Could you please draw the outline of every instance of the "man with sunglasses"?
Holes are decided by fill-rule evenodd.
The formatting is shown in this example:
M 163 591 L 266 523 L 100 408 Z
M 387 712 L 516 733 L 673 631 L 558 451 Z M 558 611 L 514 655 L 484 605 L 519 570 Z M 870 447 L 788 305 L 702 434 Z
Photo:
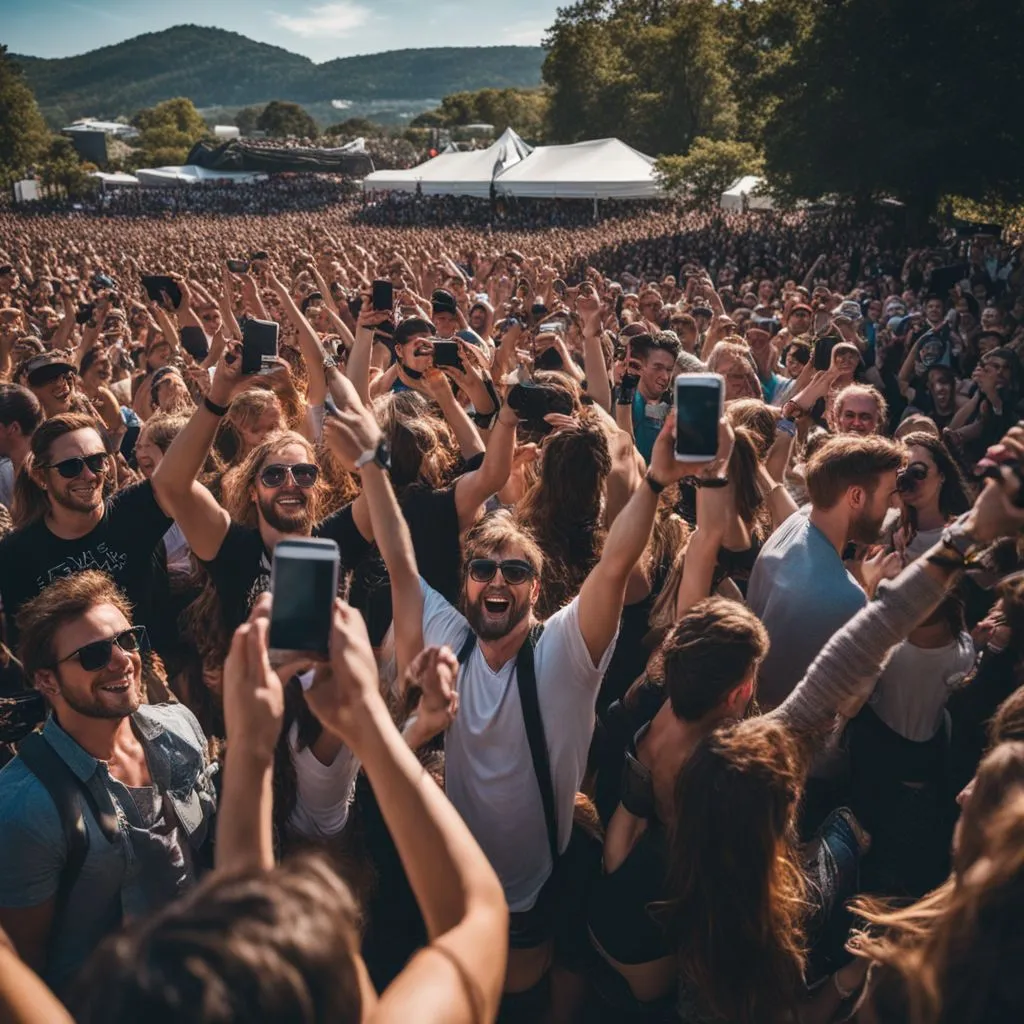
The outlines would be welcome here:
M 543 556 L 532 536 L 504 511 L 482 519 L 467 535 L 464 552 L 466 569 L 460 610 L 424 583 L 423 643 L 446 645 L 459 654 L 461 668 L 458 679 L 459 711 L 445 733 L 446 791 L 499 874 L 512 914 L 511 951 L 506 991 L 523 994 L 542 981 L 550 962 L 560 882 L 547 885 L 554 869 L 550 839 L 555 839 L 560 856 L 569 844 L 575 796 L 582 778 L 594 725 L 597 692 L 613 652 L 629 577 L 648 544 L 661 491 L 695 468 L 674 458 L 674 414 L 669 415 L 654 445 L 647 477 L 611 525 L 599 562 L 586 579 L 578 596 L 546 620 L 538 640 L 534 610 L 543 581 Z M 556 836 L 551 836 L 536 776 L 522 700 L 521 658 L 530 656 L 553 793 Z
M 39 400 L 47 418 L 72 411 L 76 388 L 77 373 L 76 368 L 71 362 L 58 353 L 48 352 L 29 359 L 24 368 L 27 384 Z
M 18 483 L 25 496 L 22 509 L 23 525 L 0 542 L 0 600 L 3 606 L 6 641 L 11 650 L 18 651 L 17 612 L 54 579 L 94 568 L 107 573 L 129 598 L 140 621 L 152 625 L 156 649 L 163 651 L 173 625 L 160 622 L 153 612 L 154 602 L 160 591 L 153 554 L 172 522 L 160 507 L 148 480 L 113 492 L 116 468 L 92 417 L 70 412 L 45 420 L 32 434 L 30 472 Z
M 52 709 L 42 733 L 22 744 L 29 747 L 0 772 L 0 925 L 10 936 L 20 956 L 60 994 L 98 943 L 123 922 L 152 912 L 190 887 L 204 861 L 203 845 L 211 831 L 217 801 L 204 736 L 193 714 L 182 704 L 142 704 L 142 667 L 149 645 L 145 626 L 132 626 L 129 602 L 104 573 L 88 571 L 56 581 L 23 607 L 19 617 L 25 673 Z M 85 848 L 68 840 L 65 830 L 70 813 L 78 814 L 86 835 Z

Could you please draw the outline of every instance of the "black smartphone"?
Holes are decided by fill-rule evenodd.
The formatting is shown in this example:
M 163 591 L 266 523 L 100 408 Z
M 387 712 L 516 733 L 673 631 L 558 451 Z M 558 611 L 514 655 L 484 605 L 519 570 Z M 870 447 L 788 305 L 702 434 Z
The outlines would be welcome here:
M 142 275 L 141 282 L 150 300 L 162 304 L 164 300 L 161 293 L 165 293 L 170 300 L 174 309 L 179 309 L 182 299 L 182 293 L 176 281 L 171 277 L 164 275 Z
M 236 274 L 244 274 L 248 272 L 249 266 L 249 261 L 242 259 L 227 259 L 226 264 L 229 271 Z
M 433 366 L 438 367 L 450 366 L 464 371 L 464 366 L 460 354 L 459 345 L 453 341 L 435 341 L 433 351 Z
M 242 361 L 241 374 L 250 375 L 271 371 L 276 365 L 274 361 L 278 354 L 278 342 L 279 326 L 276 322 L 247 318 L 242 323 Z
M 391 282 L 386 280 L 375 280 L 372 285 L 371 303 L 374 310 L 379 312 L 392 310 L 394 302 L 393 286 Z
M 92 319 L 95 309 L 95 303 L 88 303 L 86 304 L 80 304 L 75 318 L 75 322 L 80 325 L 85 325 Z
M 181 326 L 179 332 L 181 347 L 197 362 L 201 363 L 209 355 L 209 343 L 202 328 L 192 325 Z
M 814 346 L 813 355 L 813 365 L 814 369 L 823 371 L 830 369 L 833 349 L 839 343 L 840 339 L 834 336 L 828 336 L 818 339 Z
M 339 548 L 335 541 L 327 539 L 303 538 L 281 540 L 275 545 L 271 574 L 271 591 L 272 599 L 269 644 L 270 650 L 307 653 L 326 658 L 329 650 L 334 599 L 337 593 L 339 570 Z
M 714 373 L 679 374 L 675 380 L 676 431 L 674 453 L 677 461 L 712 461 L 717 453 L 719 422 L 724 413 L 724 377 Z

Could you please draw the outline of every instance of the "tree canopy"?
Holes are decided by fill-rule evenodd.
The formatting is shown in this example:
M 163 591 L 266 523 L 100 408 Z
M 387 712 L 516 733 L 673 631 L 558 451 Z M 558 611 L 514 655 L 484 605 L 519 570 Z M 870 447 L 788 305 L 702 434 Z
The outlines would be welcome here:
M 24 80 L 19 66 L 8 56 L 6 47 L 0 44 L 0 176 L 7 180 L 17 177 L 43 156 L 49 141 L 49 133 L 32 92 Z
M 320 133 L 316 122 L 298 103 L 274 100 L 267 104 L 257 119 L 255 127 L 273 137 L 285 137 L 290 136 L 314 138 Z
M 172 166 L 182 164 L 193 144 L 210 135 L 208 127 L 190 99 L 178 97 L 138 112 L 132 122 L 140 131 L 138 146 L 127 163 L 132 167 L 161 166 Z
M 677 194 L 690 206 L 699 207 L 714 204 L 725 190 L 742 175 L 759 173 L 764 159 L 753 144 L 735 140 L 714 140 L 698 137 L 686 155 L 661 157 L 655 165 L 666 189 Z

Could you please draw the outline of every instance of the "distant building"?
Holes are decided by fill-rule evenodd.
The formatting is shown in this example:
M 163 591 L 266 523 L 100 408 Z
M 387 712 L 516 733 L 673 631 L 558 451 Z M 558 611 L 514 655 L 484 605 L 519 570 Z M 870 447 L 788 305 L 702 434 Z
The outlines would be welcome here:
M 106 164 L 108 159 L 107 148 L 107 138 L 116 138 L 126 141 L 138 138 L 139 131 L 130 125 L 118 122 L 102 121 L 86 117 L 77 121 L 61 130 L 72 142 L 76 151 L 82 159 L 101 165 Z

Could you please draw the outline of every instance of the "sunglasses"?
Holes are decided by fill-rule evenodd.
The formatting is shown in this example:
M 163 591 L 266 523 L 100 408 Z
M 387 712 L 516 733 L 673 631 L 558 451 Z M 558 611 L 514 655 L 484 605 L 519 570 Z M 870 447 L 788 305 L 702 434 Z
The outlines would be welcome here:
M 57 381 L 64 381 L 70 384 L 73 383 L 75 375 L 69 371 L 55 368 L 48 371 L 46 369 L 38 370 L 28 376 L 28 381 L 31 387 L 42 387 Z
M 127 653 L 145 653 L 151 649 L 146 628 L 142 626 L 135 626 L 122 631 L 111 637 L 86 644 L 60 660 L 58 664 L 77 658 L 82 668 L 88 671 L 98 671 L 107 667 L 111 661 L 114 646 Z
M 108 457 L 106 453 L 96 453 L 81 457 L 72 457 L 53 464 L 43 464 L 43 468 L 55 468 L 63 479 L 73 479 L 79 476 L 87 466 L 93 474 L 98 475 L 107 471 L 108 465 L 107 461 Z
M 514 586 L 524 583 L 534 575 L 534 569 L 529 563 L 517 559 L 498 561 L 493 559 L 477 558 L 469 561 L 468 568 L 470 578 L 479 583 L 487 583 L 494 579 L 499 568 L 506 583 Z
M 289 474 L 298 488 L 307 489 L 313 487 L 318 478 L 319 470 L 316 465 L 308 464 L 298 464 L 292 465 L 272 464 L 265 467 L 261 472 L 259 478 L 264 487 L 275 488 L 282 486 Z
M 928 478 L 930 468 L 925 464 L 920 462 L 910 463 L 907 468 L 897 473 L 897 492 L 906 493 L 914 490 L 919 483 Z

